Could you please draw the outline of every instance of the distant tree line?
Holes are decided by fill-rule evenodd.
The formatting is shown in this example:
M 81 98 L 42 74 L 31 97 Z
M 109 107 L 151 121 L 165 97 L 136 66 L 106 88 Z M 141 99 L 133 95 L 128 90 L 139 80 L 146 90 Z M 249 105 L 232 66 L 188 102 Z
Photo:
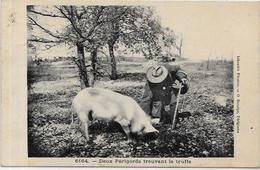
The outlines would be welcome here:
M 176 43 L 176 37 L 173 31 L 168 28 L 163 28 L 160 22 L 160 18 L 156 16 L 153 8 L 146 6 L 67 6 L 60 5 L 56 6 L 27 6 L 28 30 L 28 48 L 36 45 L 40 43 L 45 45 L 47 49 L 48 49 L 59 44 L 65 44 L 71 47 L 76 47 L 77 50 L 75 64 L 78 65 L 81 88 L 85 88 L 94 85 L 89 83 L 89 74 L 86 68 L 85 56 L 85 52 L 89 52 L 91 55 L 91 65 L 95 79 L 97 71 L 97 63 L 98 65 L 97 53 L 105 47 L 107 47 L 109 56 L 111 69 L 110 76 L 111 79 L 117 79 L 118 77 L 115 53 L 116 47 L 119 43 L 130 49 L 134 53 L 142 53 L 146 58 L 151 59 L 158 56 L 164 52 L 170 53 L 168 49 L 173 46 L 180 51 L 182 46 L 182 41 L 180 47 Z M 58 19 L 60 21 L 66 25 L 58 30 L 52 31 L 54 30 L 43 21 L 45 17 Z M 38 34 L 37 32 L 41 32 L 43 34 Z

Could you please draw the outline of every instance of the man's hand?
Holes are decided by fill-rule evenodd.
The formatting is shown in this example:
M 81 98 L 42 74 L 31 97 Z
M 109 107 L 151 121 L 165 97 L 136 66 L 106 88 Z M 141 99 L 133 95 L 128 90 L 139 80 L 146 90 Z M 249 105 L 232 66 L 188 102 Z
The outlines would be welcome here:
M 184 78 L 179 81 L 174 81 L 176 82 L 172 84 L 172 87 L 176 89 L 179 89 L 181 86 L 181 88 L 188 85 L 188 80 L 185 78 Z
M 164 108 L 166 112 L 170 111 L 170 105 L 166 105 Z
M 177 89 L 179 89 L 181 85 L 181 82 L 180 81 L 176 81 L 172 84 L 172 88 Z
M 182 79 L 181 80 L 182 85 L 183 84 L 187 84 L 187 80 L 188 79 L 184 78 Z

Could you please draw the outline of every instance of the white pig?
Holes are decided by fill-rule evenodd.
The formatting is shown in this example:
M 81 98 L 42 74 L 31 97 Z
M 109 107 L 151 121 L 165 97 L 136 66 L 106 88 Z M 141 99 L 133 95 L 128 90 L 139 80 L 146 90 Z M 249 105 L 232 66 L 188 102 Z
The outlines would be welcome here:
M 158 131 L 152 126 L 150 118 L 141 108 L 133 98 L 117 93 L 107 89 L 89 87 L 91 88 L 82 89 L 75 97 L 72 103 L 72 117 L 75 112 L 77 114 L 81 122 L 81 128 L 84 133 L 86 140 L 89 140 L 89 135 L 88 130 L 89 122 L 92 118 L 95 119 L 100 119 L 113 120 L 119 123 L 122 127 L 128 138 L 131 132 L 135 134 L 141 135 L 150 134 L 155 134 L 158 138 Z

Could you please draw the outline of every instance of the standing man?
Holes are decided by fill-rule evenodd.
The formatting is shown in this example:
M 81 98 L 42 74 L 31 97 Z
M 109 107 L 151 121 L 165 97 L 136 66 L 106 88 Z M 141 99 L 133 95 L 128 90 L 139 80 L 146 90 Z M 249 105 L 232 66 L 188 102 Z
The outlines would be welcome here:
M 180 94 L 184 94 L 188 91 L 189 87 L 189 83 L 187 74 L 181 69 L 179 65 L 174 64 L 170 64 L 166 62 L 161 61 L 148 68 L 146 75 L 147 80 L 142 98 L 141 104 L 140 104 L 144 111 L 148 114 L 153 118 L 160 118 L 160 122 L 168 124 L 169 123 L 171 124 L 172 122 L 176 105 L 178 90 L 178 83 L 182 83 L 182 86 Z M 175 62 L 175 59 L 171 60 Z

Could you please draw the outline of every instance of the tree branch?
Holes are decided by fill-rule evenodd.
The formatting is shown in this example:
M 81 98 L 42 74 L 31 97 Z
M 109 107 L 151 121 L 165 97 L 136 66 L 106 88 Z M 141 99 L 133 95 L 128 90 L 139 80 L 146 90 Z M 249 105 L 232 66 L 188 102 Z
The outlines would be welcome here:
M 93 33 L 98 25 L 102 24 L 100 23 L 103 23 L 98 21 L 101 16 L 103 11 L 105 7 L 103 6 L 101 6 L 100 10 L 98 12 L 95 22 L 95 24 L 91 29 L 87 35 L 85 39 L 83 39 L 83 42 L 87 40 Z
M 84 14 L 84 12 L 79 13 L 79 10 L 75 10 L 75 14 L 78 20 L 82 20 L 81 19 Z
M 56 35 L 42 26 L 38 24 L 35 20 L 28 15 L 27 18 L 28 16 L 29 20 L 33 22 L 33 24 L 34 24 L 40 28 L 46 33 L 50 35 L 55 38 L 60 39 L 62 39 L 60 36 Z
M 66 17 L 58 15 L 52 14 L 44 13 L 30 9 L 30 10 L 27 11 L 40 15 L 44 16 L 53 17 L 64 18 Z
M 126 8 L 122 13 L 110 20 L 104 21 L 105 22 L 113 22 L 118 19 L 119 19 L 126 14 L 126 13 L 129 9 L 130 8 Z
M 66 14 L 65 13 L 62 9 L 63 8 L 54 7 L 57 8 L 64 16 L 65 17 L 66 17 L 72 25 L 75 31 L 77 32 L 80 37 L 84 39 L 85 38 L 82 34 L 81 30 L 76 26 L 76 22 L 75 24 L 74 22 L 72 14 L 72 11 L 68 11 L 70 10 L 68 9 L 64 6 L 64 8 L 68 13 L 70 16 L 70 17 Z
M 55 41 L 53 40 L 49 40 L 42 38 L 31 38 L 33 39 L 28 39 L 28 41 L 33 42 L 47 43 L 60 43 L 63 41 L 59 40 Z

